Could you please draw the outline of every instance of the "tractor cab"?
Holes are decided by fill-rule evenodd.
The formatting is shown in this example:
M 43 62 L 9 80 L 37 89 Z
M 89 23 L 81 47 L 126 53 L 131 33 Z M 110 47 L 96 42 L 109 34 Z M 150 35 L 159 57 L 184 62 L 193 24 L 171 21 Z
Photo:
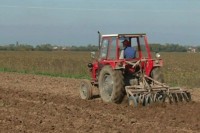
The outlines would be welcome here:
M 99 60 L 119 60 L 123 59 L 128 60 L 135 59 L 135 60 L 143 58 L 151 58 L 151 55 L 147 40 L 146 34 L 110 34 L 108 35 L 102 35 L 100 39 L 101 39 L 100 44 L 100 53 Z M 130 43 L 130 47 L 133 47 L 135 54 L 134 58 L 125 58 L 122 52 L 124 49 L 122 41 L 126 40 Z
M 112 69 L 119 69 L 129 71 L 128 73 L 134 73 L 135 71 L 136 70 L 132 68 L 132 64 L 135 63 L 140 60 L 141 62 L 141 59 L 145 59 L 145 62 L 148 62 L 146 66 L 144 66 L 144 68 L 146 72 L 147 75 L 149 75 L 153 67 L 153 61 L 151 55 L 150 49 L 148 43 L 146 34 L 142 33 L 138 34 L 116 34 L 102 35 L 100 38 L 100 52 L 98 60 L 98 69 L 102 70 L 101 69 L 103 66 L 108 65 L 112 67 Z M 127 47 L 124 46 L 124 42 L 125 40 L 127 41 L 129 46 Z M 128 50 L 129 53 L 128 54 L 130 55 L 127 56 L 126 54 Z M 132 54 L 134 54 L 133 56 L 129 56 Z M 126 49 L 129 48 L 129 50 Z
M 152 59 L 150 49 L 148 44 L 147 37 L 145 33 L 142 33 L 138 34 L 113 34 L 103 35 L 99 34 L 99 55 L 96 60 L 92 63 L 89 63 L 88 66 L 90 69 L 92 76 L 92 80 L 94 84 L 98 84 L 98 77 L 103 67 L 108 66 L 112 68 L 114 70 L 120 70 L 124 73 L 128 74 L 125 74 L 125 78 L 127 75 L 132 75 L 137 72 L 136 71 L 136 67 L 132 67 L 135 66 L 133 65 L 140 62 L 142 68 L 149 77 L 153 68 L 154 67 L 163 65 L 161 64 L 162 60 L 159 60 L 156 64 L 156 60 Z M 125 54 L 127 51 L 124 49 L 128 48 L 124 46 L 124 42 L 126 39 L 129 48 L 128 52 L 129 52 L 127 57 Z M 93 56 L 91 57 L 94 57 L 94 53 Z

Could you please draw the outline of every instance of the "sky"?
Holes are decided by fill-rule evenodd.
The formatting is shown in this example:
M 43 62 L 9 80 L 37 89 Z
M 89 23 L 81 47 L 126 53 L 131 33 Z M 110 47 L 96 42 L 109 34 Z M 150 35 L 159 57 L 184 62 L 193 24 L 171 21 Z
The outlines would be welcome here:
M 148 37 L 150 43 L 159 43 L 163 44 L 168 43 L 172 43 L 184 45 L 200 45 L 200 0 L 0 0 L 0 45 L 15 43 L 18 41 L 19 43 L 35 45 L 47 43 L 61 45 L 86 45 L 90 44 L 95 45 L 98 43 L 98 36 L 97 31 L 101 31 L 102 34 L 125 33 L 147 33 Z

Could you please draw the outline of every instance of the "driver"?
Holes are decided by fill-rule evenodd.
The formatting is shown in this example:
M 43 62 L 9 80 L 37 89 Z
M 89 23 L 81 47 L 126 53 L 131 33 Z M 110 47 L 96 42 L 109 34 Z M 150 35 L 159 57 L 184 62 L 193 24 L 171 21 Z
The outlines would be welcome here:
M 123 58 L 127 59 L 131 59 L 135 58 L 136 52 L 136 51 L 132 46 L 131 48 L 131 44 L 126 38 L 123 42 L 122 40 L 123 46 L 123 50 L 122 50 L 120 55 L 120 59 L 125 59 Z

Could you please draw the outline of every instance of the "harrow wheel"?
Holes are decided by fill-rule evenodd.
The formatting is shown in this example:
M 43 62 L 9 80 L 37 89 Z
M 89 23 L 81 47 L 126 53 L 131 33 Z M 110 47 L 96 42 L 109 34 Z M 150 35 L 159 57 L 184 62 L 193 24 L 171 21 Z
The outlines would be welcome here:
M 90 82 L 91 81 L 84 79 L 86 80 L 82 80 L 81 83 L 79 91 L 80 93 L 80 97 L 85 100 L 93 99 L 92 98 L 92 86 Z

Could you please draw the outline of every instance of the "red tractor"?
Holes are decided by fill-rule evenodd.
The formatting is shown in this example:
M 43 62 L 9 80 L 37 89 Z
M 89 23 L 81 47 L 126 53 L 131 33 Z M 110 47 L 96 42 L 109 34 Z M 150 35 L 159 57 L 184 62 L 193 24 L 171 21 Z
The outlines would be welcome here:
M 122 101 L 124 96 L 127 95 L 129 100 L 129 104 L 136 106 L 140 103 L 144 105 L 149 104 L 152 102 L 161 101 L 166 101 L 167 98 L 171 102 L 186 101 L 190 101 L 191 99 L 190 93 L 180 88 L 172 88 L 164 84 L 163 76 L 161 72 L 161 68 L 163 64 L 163 60 L 159 58 L 160 56 L 158 52 L 155 59 L 152 58 L 152 54 L 148 43 L 146 34 L 143 33 L 139 34 L 117 34 L 101 35 L 99 32 L 99 50 L 98 57 L 95 58 L 96 54 L 92 51 L 91 55 L 94 59 L 93 63 L 89 63 L 88 66 L 91 73 L 91 81 L 87 80 L 82 80 L 80 88 L 80 95 L 82 99 L 93 99 L 93 90 L 94 86 L 98 88 L 100 93 L 102 100 L 106 102 L 119 103 Z M 125 58 L 120 55 L 123 50 L 123 45 L 121 41 L 128 40 L 131 47 L 132 47 L 136 50 L 135 53 L 136 53 L 134 58 Z

